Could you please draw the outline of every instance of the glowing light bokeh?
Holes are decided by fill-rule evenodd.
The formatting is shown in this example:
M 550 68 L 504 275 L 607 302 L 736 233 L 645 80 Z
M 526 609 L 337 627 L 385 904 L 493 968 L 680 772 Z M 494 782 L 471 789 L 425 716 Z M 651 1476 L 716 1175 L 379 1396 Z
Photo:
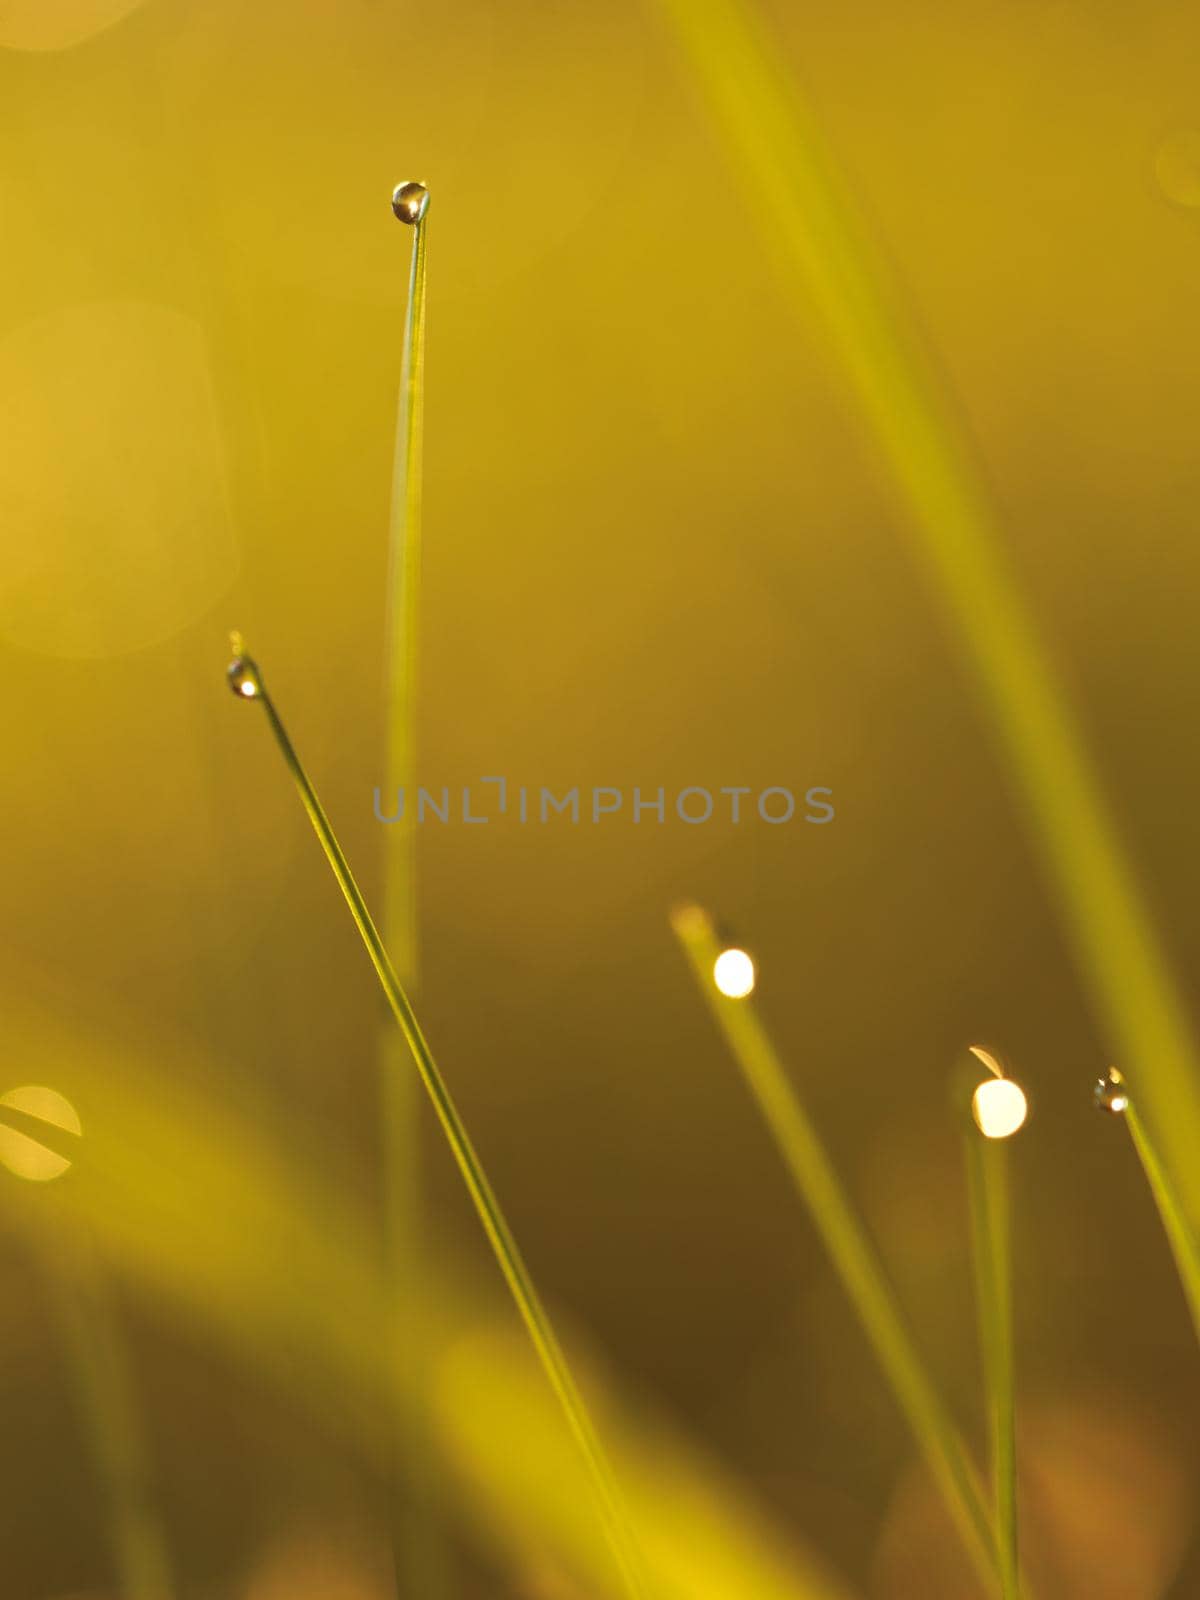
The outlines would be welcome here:
M 35 1138 L 0 1121 L 0 1162 L 15 1175 L 32 1182 L 47 1182 L 62 1176 L 73 1164 L 68 1158 L 41 1144 Z M 6 1106 L 75 1136 L 82 1136 L 82 1124 L 74 1106 L 59 1092 L 44 1086 L 23 1086 L 0 1095 L 0 1106 Z
M 1023 1090 L 1010 1079 L 1001 1077 L 986 1080 L 975 1089 L 972 1101 L 972 1112 L 978 1128 L 988 1139 L 1003 1139 L 1012 1136 L 1023 1126 L 1028 1114 L 1028 1102 Z
M 729 998 L 739 999 L 748 996 L 754 989 L 756 982 L 756 971 L 754 962 L 747 952 L 738 948 L 730 948 L 722 951 L 714 963 L 713 978 L 719 992 Z

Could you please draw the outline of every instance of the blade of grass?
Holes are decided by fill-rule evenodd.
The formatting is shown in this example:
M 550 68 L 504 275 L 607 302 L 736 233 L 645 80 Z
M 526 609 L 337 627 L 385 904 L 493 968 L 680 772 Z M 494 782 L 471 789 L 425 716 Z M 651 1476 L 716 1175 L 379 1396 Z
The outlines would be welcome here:
M 982 474 L 927 354 L 909 329 L 889 274 L 870 246 L 803 98 L 779 64 L 777 50 L 748 0 L 658 0 L 688 57 L 774 253 L 784 289 L 803 314 L 816 307 L 906 507 L 917 547 L 989 708 L 1012 781 L 1100 1017 L 1119 1044 L 1187 1216 L 1200 1226 L 1200 1081 L 1192 1029 L 1054 670 L 1010 568 Z
M 647 1600 L 649 1593 L 641 1553 L 622 1497 L 588 1411 L 531 1276 L 359 888 L 311 782 L 293 746 L 255 663 L 241 653 L 240 641 L 234 636 L 235 658 L 229 670 L 230 685 L 238 696 L 261 702 L 271 730 L 371 960 L 383 992 L 404 1037 L 506 1283 L 590 1473 L 601 1518 L 627 1593 L 634 1600 Z
M 173 1587 L 167 1541 L 153 1501 L 145 1444 L 126 1344 L 108 1284 L 84 1221 L 55 1212 L 41 1217 L 37 1241 L 38 1264 L 48 1291 L 60 1344 L 69 1371 L 107 1509 L 107 1523 L 118 1588 L 122 1600 L 172 1600 Z
M 420 578 L 428 190 L 421 184 L 398 184 L 392 202 L 394 215 L 412 229 L 412 245 L 401 363 L 389 529 L 383 687 L 385 814 L 390 816 L 398 793 L 405 797 L 397 820 L 383 828 L 382 937 L 408 993 L 415 993 L 419 967 L 416 834 L 414 819 Z M 427 1368 L 432 1355 L 422 1344 L 423 1324 L 410 1313 L 420 1300 L 424 1275 L 424 1225 L 420 1177 L 419 1090 L 405 1066 L 403 1041 L 387 1016 L 381 1022 L 378 1044 L 381 1142 L 384 1186 L 384 1247 L 388 1282 L 387 1331 L 416 1367 Z M 395 1420 L 392 1554 L 400 1592 L 436 1600 L 450 1591 L 449 1549 L 440 1529 L 425 1408 L 418 1401 Z
M 1174 1258 L 1198 1339 L 1200 1339 L 1200 1246 L 1184 1212 L 1175 1188 L 1146 1125 L 1132 1100 L 1125 1114 L 1130 1134 L 1161 1217 Z
M 491 1321 L 449 1346 L 440 1365 L 436 1400 L 443 1438 L 462 1462 L 469 1484 L 491 1500 L 490 1519 L 512 1543 L 514 1553 L 536 1547 L 550 1526 L 562 1531 L 570 1594 L 597 1600 L 609 1592 L 607 1551 L 600 1547 L 580 1496 L 579 1474 L 569 1456 L 571 1446 L 553 1414 L 538 1373 L 515 1345 L 516 1333 Z M 653 1420 L 645 1404 L 625 1423 L 606 1405 L 616 1463 L 637 1510 L 661 1595 L 668 1600 L 849 1600 L 849 1589 L 789 1531 L 787 1543 L 750 1507 L 737 1480 Z M 502 1458 L 495 1442 L 520 1435 L 522 1450 Z M 496 1372 L 504 1371 L 506 1382 L 497 1384 Z
M 418 184 L 401 184 L 392 196 L 395 216 L 411 225 L 413 236 L 395 444 L 388 552 L 388 577 L 385 628 L 385 791 L 389 813 L 399 791 L 406 797 L 400 817 L 386 827 L 382 927 L 387 946 L 403 985 L 412 991 L 417 979 L 419 942 L 416 909 L 415 763 L 421 550 L 428 191 Z M 422 194 L 413 206 L 400 197 L 417 188 Z
M 1019 1600 L 1020 1590 L 1016 1487 L 1015 1401 L 1010 1212 L 1007 1139 L 986 1137 L 967 1115 L 963 1132 L 979 1334 L 989 1422 L 992 1485 L 1003 1600 Z
M 72 1215 L 69 1187 L 88 1166 L 89 1147 L 76 1108 L 54 1089 L 29 1085 L 0 1095 L 0 1163 L 35 1189 L 24 1212 L 25 1233 L 40 1271 L 107 1512 L 106 1525 L 111 1546 L 115 1578 L 122 1600 L 171 1600 L 172 1583 L 166 1536 L 154 1506 L 140 1416 L 124 1335 L 86 1215 Z M 58 1186 L 66 1179 L 66 1195 Z
M 83 1005 L 60 980 L 16 973 L 10 960 L 0 977 L 5 1043 L 9 1056 L 70 1061 L 72 1092 L 97 1108 L 85 1181 L 57 1184 L 56 1197 L 93 1227 L 102 1259 L 159 1314 L 194 1329 L 195 1337 L 341 1449 L 349 1444 L 366 1466 L 380 1459 L 393 1405 L 418 1382 L 404 1351 L 383 1347 L 377 1335 L 381 1281 L 368 1212 L 357 1189 L 312 1155 L 326 1142 L 323 1124 L 310 1125 L 296 1101 L 281 1104 L 245 1078 L 234 1097 L 221 1090 L 231 1067 L 154 1017 Z M 428 1345 L 438 1353 L 433 1442 L 441 1468 L 434 1481 L 465 1515 L 464 1535 L 494 1555 L 507 1548 L 526 1571 L 553 1561 L 590 1600 L 617 1600 L 623 1587 L 598 1531 L 586 1476 L 531 1347 L 523 1352 L 501 1287 L 444 1239 L 429 1261 L 421 1313 L 429 1322 Z M 587 1380 L 621 1484 L 631 1497 L 660 1600 L 847 1600 L 847 1588 L 826 1575 L 793 1517 L 778 1519 L 733 1472 L 620 1385 L 597 1351 Z M 478 1382 L 461 1385 L 463 1353 L 481 1341 Z M 479 1414 L 485 1383 L 489 1404 L 505 1414 Z M 45 1198 L 30 1185 L 16 1191 L 28 1201 Z
M 672 912 L 672 925 L 713 1014 L 741 1070 L 816 1227 L 979 1574 L 991 1592 L 996 1590 L 999 1566 L 995 1534 L 978 1475 L 956 1429 L 927 1374 L 878 1257 L 749 998 L 729 998 L 719 992 L 711 974 L 720 949 L 709 915 L 696 905 L 686 905 Z
M 1096 1099 L 1101 1106 L 1123 1116 L 1164 1227 L 1197 1337 L 1200 1341 L 1200 1244 L 1184 1210 L 1174 1183 L 1157 1149 L 1154 1139 L 1120 1073 L 1113 1069 L 1097 1086 Z

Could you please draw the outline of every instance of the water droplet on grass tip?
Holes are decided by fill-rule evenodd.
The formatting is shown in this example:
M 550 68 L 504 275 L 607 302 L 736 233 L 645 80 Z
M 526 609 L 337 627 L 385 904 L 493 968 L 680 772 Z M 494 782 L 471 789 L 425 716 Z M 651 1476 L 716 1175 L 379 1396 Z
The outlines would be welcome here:
M 392 208 L 396 218 L 409 225 L 414 225 L 422 220 L 427 210 L 430 197 L 428 188 L 423 183 L 416 181 L 408 181 L 399 185 L 394 189 L 392 197 Z
M 1094 1103 L 1097 1108 L 1117 1115 L 1124 1113 L 1129 1103 L 1129 1098 L 1122 1075 L 1116 1068 L 1111 1068 L 1108 1073 L 1096 1083 L 1093 1094 Z
M 233 693 L 240 698 L 259 698 L 263 692 L 262 680 L 256 663 L 248 656 L 243 653 L 241 636 L 236 633 L 231 636 L 231 646 L 235 655 L 227 670 L 227 680 Z

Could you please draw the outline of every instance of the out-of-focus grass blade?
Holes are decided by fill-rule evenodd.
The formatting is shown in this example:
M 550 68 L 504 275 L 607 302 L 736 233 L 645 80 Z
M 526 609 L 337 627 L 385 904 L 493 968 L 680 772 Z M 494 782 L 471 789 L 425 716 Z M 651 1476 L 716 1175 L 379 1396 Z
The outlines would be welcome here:
M 11 1205 L 23 1222 L 24 1241 L 31 1250 L 45 1289 L 55 1334 L 71 1382 L 84 1440 L 104 1502 L 116 1585 L 122 1600 L 171 1600 L 172 1584 L 168 1539 L 158 1512 L 128 1346 L 109 1282 L 88 1222 L 63 1198 L 87 1167 L 89 1147 L 76 1108 L 55 1089 L 29 1086 L 0 1095 L 0 1161 L 4 1211 Z
M 1003 1600 L 1019 1600 L 1020 1584 L 1017 1531 L 1014 1357 L 1012 1307 L 1011 1238 L 1008 1186 L 1008 1149 L 1005 1141 L 988 1139 L 971 1123 L 964 1132 L 973 1258 L 982 1359 L 989 1420 L 992 1474 Z
M 462 1479 L 482 1498 L 515 1556 L 536 1547 L 549 1506 L 551 1523 L 566 1541 L 570 1573 L 582 1577 L 582 1593 L 593 1594 L 604 1584 L 605 1556 L 583 1498 L 568 1439 L 536 1380 L 538 1375 L 513 1332 L 493 1322 L 449 1343 L 439 1367 L 436 1400 L 440 1433 Z M 756 1600 L 792 1600 L 800 1593 L 812 1600 L 846 1600 L 843 1586 L 802 1548 L 785 1542 L 751 1506 L 730 1476 L 657 1423 L 621 1421 L 609 1399 L 603 1421 L 621 1475 L 644 1530 L 661 1600 L 692 1600 L 705 1595 Z M 494 1440 L 520 1436 L 523 1449 L 510 1455 L 505 1473 L 496 1474 Z M 590 1373 L 588 1389 L 603 1395 L 603 1382 Z
M 56 996 L 42 1007 L 14 989 L 3 996 L 6 1046 L 25 1061 L 65 1062 L 63 1089 L 90 1108 L 87 1170 L 60 1191 L 63 1207 L 90 1224 L 105 1255 L 141 1293 L 148 1294 L 288 1401 L 375 1455 L 387 1451 L 393 1395 L 406 1404 L 429 1375 L 376 1336 L 385 1293 L 368 1215 L 336 1175 L 340 1158 L 277 1104 L 263 1101 L 243 1082 L 237 1105 L 201 1094 L 192 1086 L 213 1079 L 216 1068 L 190 1045 L 159 1035 L 142 1043 L 122 1019 L 119 1048 L 99 1028 L 79 1029 Z M 428 1263 L 423 1304 L 424 1343 L 448 1365 L 434 1368 L 436 1402 L 429 1438 L 443 1465 L 434 1486 L 444 1496 L 455 1473 L 464 1486 L 463 1507 L 477 1536 L 493 1537 L 531 1567 L 549 1555 L 595 1600 L 622 1600 L 625 1588 L 608 1560 L 586 1501 L 586 1478 L 530 1350 L 522 1359 L 507 1306 L 472 1273 L 466 1277 L 443 1247 Z M 638 1527 L 666 1600 L 846 1600 L 846 1591 L 827 1578 L 793 1529 L 781 1530 L 702 1453 L 620 1398 L 615 1385 L 588 1372 L 621 1479 L 633 1498 Z M 502 1343 L 513 1358 L 491 1364 L 492 1403 L 528 1420 L 513 1433 L 480 1426 L 474 1382 L 464 1382 L 462 1339 L 475 1334 Z M 21 1192 L 15 1198 L 26 1205 L 45 1197 Z
M 37 1245 L 38 1263 L 54 1314 L 54 1321 L 108 1514 L 106 1520 L 121 1600 L 172 1600 L 173 1586 L 166 1534 L 156 1508 L 129 1354 L 103 1268 L 94 1251 L 87 1221 L 63 1212 L 60 1194 L 44 1194 L 44 1208 L 30 1231 Z
M 1118 1046 L 1192 1224 L 1200 1223 L 1200 1089 L 1192 1030 L 1051 663 L 1019 592 L 971 449 L 851 205 L 799 91 L 787 76 L 750 0 L 658 0 L 686 52 L 774 255 L 784 288 L 806 312 L 815 305 L 904 502 L 916 543 L 980 687 L 1100 1017 Z
M 960 1437 L 924 1367 L 874 1249 L 749 998 L 729 998 L 721 993 L 713 980 L 713 967 L 721 948 L 708 915 L 698 906 L 685 904 L 672 913 L 672 924 L 705 998 L 755 1098 L 914 1435 L 981 1577 L 992 1591 L 997 1588 L 998 1556 L 993 1527 L 979 1479 Z

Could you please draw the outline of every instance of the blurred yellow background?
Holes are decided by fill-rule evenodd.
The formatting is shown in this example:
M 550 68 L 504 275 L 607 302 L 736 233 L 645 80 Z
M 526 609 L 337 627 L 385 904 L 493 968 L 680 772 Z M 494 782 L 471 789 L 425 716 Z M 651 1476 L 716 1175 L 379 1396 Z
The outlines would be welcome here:
M 420 829 L 421 1016 L 537 1277 L 629 1435 L 647 1501 L 675 1486 L 674 1550 L 728 1518 L 764 1569 L 704 1593 L 960 1600 L 974 1591 L 886 1387 L 670 937 L 666 908 L 688 894 L 717 909 L 758 957 L 762 1011 L 874 1233 L 932 1367 L 973 1444 L 983 1440 L 961 1153 L 947 1105 L 947 1074 L 965 1043 L 987 1041 L 1022 1076 L 1034 1113 L 1014 1152 L 1017 1336 L 1031 1559 L 1059 1600 L 1181 1600 L 1200 1591 L 1195 1521 L 1200 1366 L 1170 1256 L 1127 1139 L 1089 1101 L 1116 1049 L 1082 987 L 987 714 L 910 543 L 904 511 L 816 315 L 797 316 L 663 6 L 603 4 L 19 0 L 0 9 L 0 665 L 6 730 L 0 1088 L 49 1083 L 78 1108 L 95 1160 L 45 1191 L 0 1174 L 0 1593 L 15 1600 L 116 1595 L 103 1509 L 37 1261 L 46 1213 L 95 1231 L 134 1368 L 179 1598 L 369 1600 L 388 1593 L 388 1476 L 376 1411 L 386 1362 L 371 1334 L 381 1195 L 374 980 L 260 720 L 223 686 L 229 627 L 244 629 L 371 899 L 379 892 L 384 580 L 397 387 L 411 236 L 390 215 L 391 186 L 413 176 L 431 185 L 419 770 L 436 790 L 500 773 L 515 785 L 831 787 L 832 826 L 613 821 Z M 1200 21 L 1174 6 L 774 4 L 761 8 L 974 439 L 1027 604 L 1044 633 L 1187 999 L 1200 926 L 1194 628 L 1200 379 Z M 556 1513 L 543 1403 L 457 1176 L 430 1122 L 423 1177 L 438 1268 L 433 1463 L 451 1595 L 574 1600 L 606 1592 L 578 1484 Z

